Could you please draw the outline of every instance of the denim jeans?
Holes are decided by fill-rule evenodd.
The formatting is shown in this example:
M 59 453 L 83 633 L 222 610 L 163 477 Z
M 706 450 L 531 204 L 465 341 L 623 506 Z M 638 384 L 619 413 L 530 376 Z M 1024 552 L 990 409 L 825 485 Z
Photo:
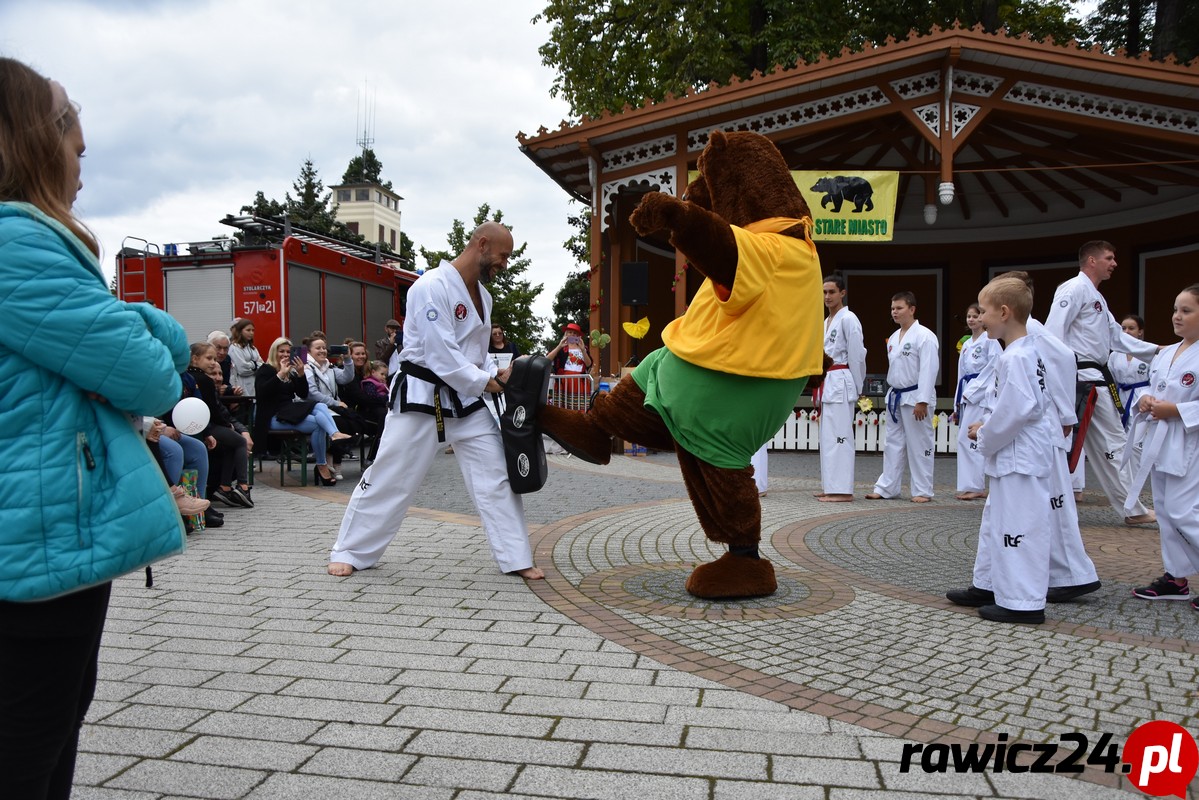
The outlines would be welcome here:
M 197 469 L 197 490 L 203 494 L 207 485 L 209 466 L 208 449 L 204 442 L 191 436 L 181 435 L 179 442 L 163 435 L 159 440 L 159 447 L 167 480 L 172 486 L 178 484 L 183 469 Z
M 315 457 L 315 463 L 319 465 L 326 465 L 327 449 L 327 437 L 337 433 L 338 429 L 334 419 L 327 406 L 318 403 L 310 414 L 302 422 L 294 424 L 281 422 L 274 416 L 270 422 L 270 430 L 297 430 L 310 434 L 311 447 Z

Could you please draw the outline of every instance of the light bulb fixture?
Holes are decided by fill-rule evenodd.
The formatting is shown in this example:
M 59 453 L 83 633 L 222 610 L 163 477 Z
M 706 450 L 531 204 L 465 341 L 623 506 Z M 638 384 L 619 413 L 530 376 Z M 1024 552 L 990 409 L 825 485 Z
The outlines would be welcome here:
M 953 201 L 955 195 L 953 182 L 947 181 L 939 184 L 938 193 L 941 204 L 948 205 Z
M 923 212 L 923 218 L 926 224 L 931 226 L 937 221 L 937 206 L 932 203 L 924 205 Z

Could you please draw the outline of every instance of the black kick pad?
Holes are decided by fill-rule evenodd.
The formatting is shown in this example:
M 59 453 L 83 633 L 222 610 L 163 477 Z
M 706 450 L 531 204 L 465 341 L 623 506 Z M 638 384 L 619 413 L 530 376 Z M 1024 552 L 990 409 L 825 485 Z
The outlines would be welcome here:
M 548 467 L 540 429 L 536 422 L 539 414 L 546 404 L 552 366 L 552 362 L 542 355 L 520 356 L 512 362 L 510 375 L 503 394 L 505 406 L 500 416 L 500 425 L 509 480 L 514 493 L 521 494 L 539 491 L 544 485 L 548 476 Z

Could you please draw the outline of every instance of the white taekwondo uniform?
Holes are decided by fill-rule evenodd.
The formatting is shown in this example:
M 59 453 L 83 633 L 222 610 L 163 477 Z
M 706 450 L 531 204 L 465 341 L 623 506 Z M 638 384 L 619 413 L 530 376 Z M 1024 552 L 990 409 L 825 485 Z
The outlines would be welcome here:
M 826 319 L 823 348 L 834 364 L 826 374 L 820 391 L 819 444 L 822 490 L 826 494 L 854 494 L 855 452 L 854 422 L 856 403 L 862 392 L 865 376 L 866 351 L 861 324 L 857 316 L 844 306 L 833 316 Z
M 1063 587 L 1087 584 L 1099 580 L 1094 565 L 1086 551 L 1082 540 L 1068 462 L 1071 438 L 1061 430 L 1077 422 L 1075 410 L 1076 363 L 1074 353 L 1063 343 L 1048 333 L 1043 324 L 1031 317 L 1027 321 L 1027 334 L 1045 364 L 1047 389 L 1051 402 L 1048 411 L 1051 417 L 1052 440 L 1056 451 L 1050 475 L 1050 523 L 1049 587 Z
M 894 498 L 900 494 L 905 464 L 911 473 L 910 486 L 912 496 L 933 497 L 934 435 L 932 421 L 936 407 L 936 379 L 939 368 L 939 344 L 935 335 L 916 320 L 906 333 L 899 328 L 888 339 L 888 385 L 883 472 L 875 483 L 873 491 L 884 498 Z M 914 419 L 912 407 L 921 402 L 928 404 L 928 414 L 921 422 Z
M 987 407 L 989 391 L 992 387 L 995 363 L 1002 351 L 998 341 L 990 338 L 984 330 L 978 337 L 963 343 L 958 362 L 958 380 L 955 398 L 955 410 L 958 416 L 957 469 L 957 492 L 985 492 L 985 480 L 983 459 L 978 449 L 978 443 L 968 437 L 969 425 L 983 420 Z
M 1158 349 L 1156 345 L 1136 339 L 1123 331 L 1109 310 L 1106 300 L 1087 276 L 1081 273 L 1059 285 L 1055 293 L 1053 303 L 1045 324 L 1048 332 L 1065 343 L 1079 359 L 1105 365 L 1113 350 L 1128 353 L 1143 359 L 1151 359 Z M 1098 394 L 1085 441 L 1093 469 L 1102 489 L 1117 513 L 1127 516 L 1140 516 L 1147 511 L 1138 501 L 1133 504 L 1131 513 L 1126 514 L 1124 508 L 1132 475 L 1129 467 L 1118 467 L 1127 437 L 1119 415 L 1107 389 L 1102 385 L 1096 388 Z M 1102 373 L 1095 369 L 1079 369 L 1078 376 L 1079 381 L 1103 381 Z
M 444 440 L 452 443 L 467 489 L 480 516 L 492 553 L 502 573 L 531 568 L 533 561 L 521 498 L 510 490 L 500 432 L 481 395 L 497 370 L 488 355 L 492 298 L 484 286 L 479 286 L 484 312 L 481 319 L 461 275 L 453 265 L 443 260 L 440 266 L 425 273 L 409 288 L 400 374 L 393 376 L 391 406 L 374 464 L 363 475 L 348 504 L 329 562 L 347 563 L 358 569 L 373 567 L 397 534 L 412 500 L 441 446 L 435 412 L 439 407 L 444 424 Z M 439 379 L 443 386 L 436 385 L 429 379 Z
M 1149 363 L 1121 352 L 1113 352 L 1106 363 L 1119 388 L 1119 393 L 1124 409 L 1121 421 L 1126 433 L 1130 425 L 1132 411 L 1149 385 Z M 1135 441 L 1129 461 L 1131 474 L 1136 475 L 1139 465 L 1142 441 Z
M 1044 609 L 1049 580 L 1051 508 L 1050 475 L 1054 460 L 1060 456 L 1052 438 L 1061 434 L 1060 426 L 1054 433 L 1056 418 L 1046 384 L 1046 369 L 1034 341 L 1025 336 L 1008 345 L 999 359 L 993 380 L 991 411 L 977 435 L 991 489 L 982 515 L 973 580 L 974 587 L 995 592 L 996 604 L 1007 609 L 1023 611 Z
M 1180 343 L 1165 348 L 1152 361 L 1149 374 L 1150 386 L 1147 392 L 1155 398 L 1175 403 L 1181 416 L 1165 420 L 1152 420 L 1146 413 L 1134 412 L 1133 425 L 1135 429 L 1145 427 L 1140 467 L 1131 486 L 1130 498 L 1137 497 L 1146 477 L 1150 478 L 1156 515 L 1158 520 L 1164 568 L 1172 575 L 1181 578 L 1199 573 L 1199 345 L 1193 345 L 1176 358 Z M 1126 459 L 1140 431 L 1134 430 L 1125 453 Z

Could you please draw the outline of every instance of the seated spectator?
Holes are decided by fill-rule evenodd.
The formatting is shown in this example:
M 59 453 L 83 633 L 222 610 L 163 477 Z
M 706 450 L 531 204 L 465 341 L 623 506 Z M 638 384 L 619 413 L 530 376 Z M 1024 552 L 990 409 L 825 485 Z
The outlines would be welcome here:
M 306 366 L 299 358 L 291 356 L 292 345 L 288 339 L 281 337 L 273 342 L 269 350 L 266 363 L 261 366 L 256 377 L 257 401 L 258 405 L 255 423 L 258 440 L 265 441 L 269 430 L 297 430 L 309 434 L 316 465 L 314 475 L 317 485 L 336 485 L 336 480 L 327 463 L 327 436 L 335 441 L 349 439 L 349 435 L 339 431 L 327 406 L 308 399 L 309 389 L 305 374 Z
M 221 331 L 217 330 L 210 333 L 207 338 L 208 343 L 214 347 L 215 351 L 215 358 L 221 369 L 224 384 L 229 384 L 232 364 L 229 352 L 231 342 L 228 335 Z
M 349 357 L 353 367 L 353 378 L 341 387 L 341 395 L 353 410 L 357 412 L 362 423 L 362 432 L 372 438 L 368 461 L 373 461 L 375 456 L 387 413 L 390 407 L 386 381 L 388 372 L 387 364 L 379 361 L 374 362 L 368 361 L 367 346 L 361 342 L 350 342 L 349 347 Z M 382 365 L 383 394 L 367 392 L 363 381 L 372 375 L 372 365 Z
M 238 319 L 231 327 L 231 345 L 229 351 L 231 366 L 229 382 L 231 386 L 241 389 L 246 397 L 254 397 L 255 393 L 257 372 L 263 364 L 262 358 L 254 343 L 254 325 L 250 319 Z
M 247 456 L 253 445 L 252 438 L 245 427 L 233 419 L 217 394 L 215 385 L 208 372 L 220 370 L 215 360 L 215 348 L 205 342 L 191 344 L 191 359 L 188 369 L 182 376 L 184 397 L 197 397 L 204 401 L 210 412 L 210 423 L 198 436 L 212 443 L 210 447 L 219 476 L 211 488 L 207 487 L 209 499 L 218 501 L 227 506 L 250 508 L 254 506 L 248 481 Z
M 389 390 L 387 384 L 388 369 L 385 363 L 376 361 L 370 363 L 370 375 L 361 381 L 363 393 L 386 401 L 389 397 Z
M 197 473 L 197 488 L 204 486 L 207 479 L 208 467 L 207 449 L 199 441 L 187 436 L 158 418 L 143 417 L 143 433 L 148 447 L 158 462 L 169 485 L 172 494 L 190 533 L 192 529 L 186 518 L 195 514 L 204 513 L 206 527 L 220 527 L 223 523 L 223 515 L 211 508 L 208 500 L 188 495 L 180 484 L 183 469 L 195 469 Z
M 327 406 L 332 413 L 338 430 L 353 437 L 362 433 L 359 415 L 350 408 L 339 396 L 338 386 L 353 381 L 354 371 L 352 360 L 346 359 L 344 365 L 335 365 L 329 360 L 327 339 L 321 337 L 315 337 L 309 340 L 309 356 L 306 367 L 309 390 L 309 398 Z M 350 441 L 334 442 L 330 452 L 335 479 L 342 479 L 341 462 L 348 453 Z

